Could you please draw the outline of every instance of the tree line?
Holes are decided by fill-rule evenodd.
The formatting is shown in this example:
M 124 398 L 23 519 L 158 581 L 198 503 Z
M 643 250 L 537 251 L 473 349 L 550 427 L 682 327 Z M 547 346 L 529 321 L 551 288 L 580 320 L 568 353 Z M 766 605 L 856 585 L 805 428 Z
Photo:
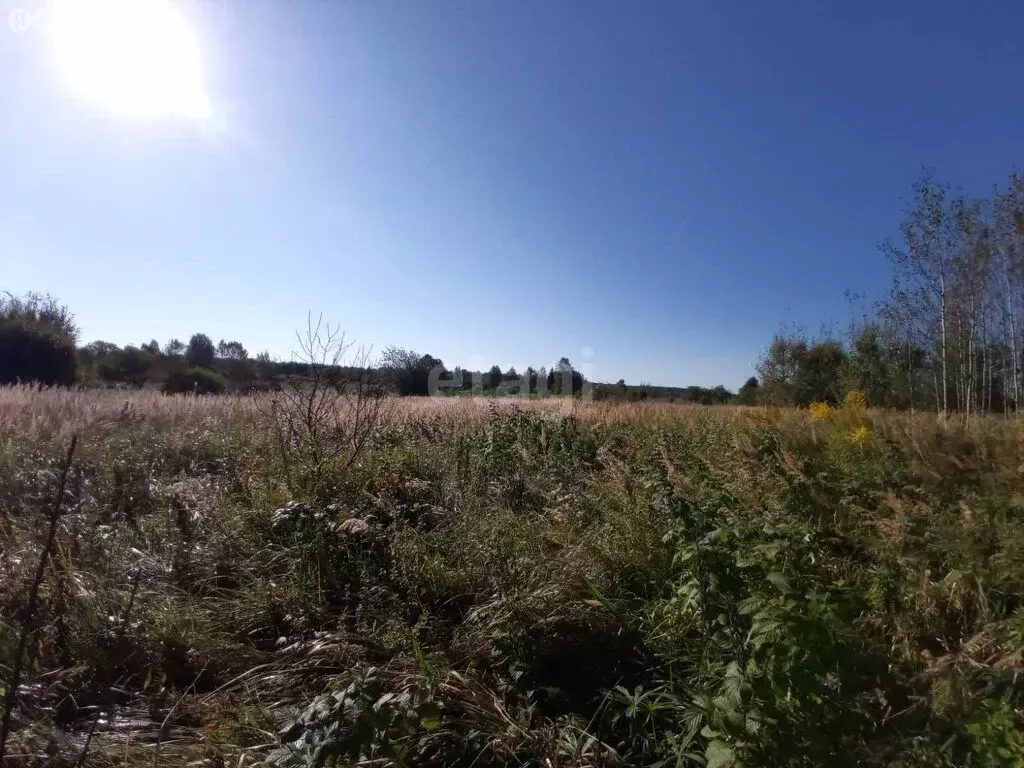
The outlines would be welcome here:
M 900 228 L 900 238 L 887 240 L 880 245 L 892 268 L 891 289 L 869 314 L 853 324 L 845 338 L 826 337 L 813 340 L 801 334 L 777 334 L 758 364 L 761 402 L 802 405 L 815 401 L 837 402 L 847 390 L 863 390 L 870 405 L 890 408 L 932 410 L 938 413 L 1008 412 L 1017 410 L 1024 385 L 1021 334 L 1024 329 L 1024 176 L 1014 173 L 988 196 L 972 197 L 954 192 L 926 170 L 913 187 L 913 197 Z
M 277 389 L 283 380 L 308 377 L 312 360 L 278 361 L 264 351 L 252 358 L 242 342 L 227 340 L 215 342 L 205 333 L 192 334 L 187 343 L 175 338 L 161 345 L 157 340 L 122 347 L 108 341 L 94 341 L 78 347 L 78 329 L 70 310 L 48 295 L 35 294 L 16 296 L 9 293 L 0 295 L 0 384 L 29 383 L 48 385 L 120 386 L 130 388 L 157 387 L 168 393 L 212 393 Z M 474 394 L 505 395 L 582 395 L 590 388 L 599 397 L 627 396 L 631 399 L 645 399 L 662 394 L 659 388 L 643 385 L 638 389 L 623 385 L 591 385 L 565 356 L 549 369 L 529 367 L 520 373 L 513 367 L 503 371 L 497 364 L 485 371 L 470 371 L 457 366 L 449 369 L 440 358 L 396 347 L 388 347 L 374 366 L 362 355 L 358 365 L 332 364 L 330 374 L 367 381 L 403 396 Z
M 161 346 L 155 339 L 137 346 L 129 345 L 122 348 L 108 342 L 96 341 L 77 349 L 78 369 L 77 381 L 88 384 L 110 384 L 140 387 L 159 384 L 166 392 L 221 392 L 228 389 L 253 388 L 271 379 L 274 365 L 268 354 L 262 353 L 252 359 L 241 342 L 220 340 L 216 345 L 207 334 L 196 333 L 185 343 L 175 338 Z
M 214 341 L 206 333 L 193 333 L 187 343 L 175 338 L 163 344 L 156 340 L 122 347 L 108 341 L 94 341 L 78 347 L 78 329 L 68 308 L 49 296 L 38 294 L 15 296 L 9 293 L 0 295 L 0 384 L 31 383 L 64 386 L 116 386 L 130 388 L 155 387 L 167 393 L 213 393 L 278 389 L 283 381 L 309 377 L 312 360 L 275 361 L 266 351 L 252 357 L 242 343 L 231 340 Z M 403 396 L 482 394 L 493 396 L 527 395 L 582 396 L 590 394 L 596 399 L 642 400 L 667 399 L 715 404 L 729 402 L 734 398 L 726 388 L 629 386 L 621 379 L 616 385 L 589 382 L 565 356 L 549 368 L 531 366 L 522 371 L 495 365 L 484 371 L 473 371 L 457 366 L 449 368 L 440 358 L 393 346 L 385 349 L 379 360 L 372 366 L 364 353 L 357 355 L 352 364 L 334 363 L 319 366 L 335 376 L 361 380 Z
M 706 404 L 724 404 L 737 401 L 736 397 L 722 385 L 711 388 L 692 386 L 682 388 L 657 386 L 649 384 L 628 385 L 621 378 L 615 385 L 588 381 L 567 357 L 562 357 L 552 368 L 530 366 L 521 372 L 512 367 L 504 370 L 496 364 L 485 371 L 473 371 L 456 366 L 449 370 L 442 360 L 431 355 L 396 347 L 387 347 L 377 370 L 398 394 L 415 396 L 432 395 L 486 394 L 497 397 L 519 395 L 589 396 L 596 400 L 642 401 L 655 399 Z
M 6 292 L 0 296 L 0 384 L 31 383 L 62 386 L 81 385 L 121 385 L 129 387 L 158 386 L 168 393 L 185 392 L 217 393 L 232 388 L 250 388 L 273 377 L 276 365 L 265 352 L 252 359 L 241 342 L 221 340 L 217 345 L 205 334 L 195 333 L 186 344 L 174 338 L 162 346 L 156 340 L 123 347 L 102 340 L 77 347 L 78 330 L 71 312 L 50 296 L 32 293 L 20 297 Z
M 413 351 L 391 346 L 385 350 L 380 362 L 380 369 L 389 372 L 397 393 L 404 395 L 431 395 L 444 393 L 483 392 L 499 395 L 535 394 L 568 395 L 582 395 L 587 384 L 582 373 L 576 370 L 567 357 L 563 357 L 551 369 L 528 367 L 520 374 L 513 366 L 504 371 L 496 364 L 486 371 L 472 371 L 456 366 L 449 370 L 442 360 L 429 354 L 421 355 Z

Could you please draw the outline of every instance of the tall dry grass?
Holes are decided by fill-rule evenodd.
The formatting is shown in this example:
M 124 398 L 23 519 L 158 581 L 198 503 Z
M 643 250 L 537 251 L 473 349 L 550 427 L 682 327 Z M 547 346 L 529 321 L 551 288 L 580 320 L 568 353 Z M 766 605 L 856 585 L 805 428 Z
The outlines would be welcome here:
M 16 428 L 56 435 L 67 434 L 101 424 L 142 418 L 157 425 L 203 422 L 225 423 L 246 418 L 262 410 L 274 398 L 274 394 L 204 396 L 164 395 L 154 390 L 68 389 L 17 386 L 0 388 L 0 428 Z M 593 424 L 633 421 L 655 423 L 685 418 L 688 413 L 708 411 L 706 406 L 657 402 L 633 403 L 597 402 L 568 398 L 454 396 L 448 397 L 396 398 L 398 405 L 395 412 L 401 422 L 410 422 L 424 419 L 484 422 L 491 412 L 517 409 L 527 412 L 571 416 Z M 766 413 L 764 409 L 738 407 L 718 409 L 734 418 L 743 414 Z
M 842 409 L 815 423 L 805 410 L 520 398 L 401 398 L 355 461 L 315 465 L 323 477 L 300 477 L 265 420 L 272 395 L 197 397 L 140 392 L 0 389 L 0 675 L 7 680 L 22 636 L 24 680 L 8 753 L 27 765 L 318 765 L 316 749 L 334 750 L 350 764 L 613 766 L 726 764 L 960 766 L 1015 752 L 1024 665 L 1024 433 L 1018 420 L 997 417 L 941 422 L 933 415 Z M 25 611 L 70 435 L 80 434 L 48 567 L 31 616 Z

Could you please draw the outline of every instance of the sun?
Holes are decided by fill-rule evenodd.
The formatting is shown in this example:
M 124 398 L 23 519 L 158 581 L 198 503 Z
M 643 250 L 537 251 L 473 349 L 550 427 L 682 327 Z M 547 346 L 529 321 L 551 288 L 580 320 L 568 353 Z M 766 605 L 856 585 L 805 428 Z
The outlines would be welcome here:
M 171 0 L 52 0 L 49 19 L 55 53 L 64 76 L 79 95 L 118 113 L 141 118 L 178 117 L 204 121 L 211 117 L 211 105 L 205 89 L 201 57 L 196 36 Z

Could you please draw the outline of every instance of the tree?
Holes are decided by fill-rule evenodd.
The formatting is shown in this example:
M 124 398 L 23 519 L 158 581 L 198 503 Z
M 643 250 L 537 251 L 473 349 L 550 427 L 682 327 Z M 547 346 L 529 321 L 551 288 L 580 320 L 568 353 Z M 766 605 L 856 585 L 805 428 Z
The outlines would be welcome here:
M 889 241 L 881 246 L 893 266 L 893 298 L 901 307 L 908 322 L 908 332 L 929 338 L 936 348 L 938 363 L 933 376 L 937 408 L 942 415 L 948 413 L 950 352 L 949 335 L 949 304 L 953 285 L 954 227 L 948 200 L 949 187 L 936 182 L 926 170 L 914 186 L 915 198 L 913 205 L 901 227 L 904 245 L 899 246 Z
M 185 360 L 192 367 L 213 368 L 215 357 L 215 348 L 211 339 L 206 334 L 198 333 L 191 337 L 187 348 L 185 351 Z
M 0 296 L 0 383 L 37 382 L 48 385 L 69 385 L 75 382 L 77 370 L 76 342 L 77 332 L 73 316 L 65 306 L 60 304 L 50 296 L 30 293 L 20 297 L 6 293 Z
M 756 367 L 760 380 L 761 400 L 777 405 L 805 405 L 821 401 L 834 404 L 843 398 L 843 374 L 846 362 L 846 354 L 842 343 L 831 339 L 825 339 L 810 345 L 805 339 L 776 334 L 769 348 Z
M 1011 178 L 1006 192 L 997 192 L 993 203 L 994 217 L 992 228 L 993 250 L 993 298 L 996 309 L 997 323 L 1004 328 L 1004 343 L 1008 349 L 1004 359 L 1006 366 L 1001 375 L 1004 391 L 1016 405 L 1021 401 L 1021 348 L 1019 336 L 1021 329 L 1022 294 L 1024 287 L 1024 176 L 1015 174 Z
M 103 341 L 93 341 L 77 350 L 78 370 L 78 378 L 83 381 L 91 381 L 103 378 L 102 365 L 106 358 L 120 352 L 120 348 L 115 344 Z
M 101 341 L 94 341 L 85 346 L 83 349 L 90 357 L 98 359 L 121 351 L 119 346 L 109 342 Z
M 425 353 L 419 360 L 416 369 L 416 394 L 422 396 L 434 394 L 431 390 L 431 383 L 438 383 L 443 379 L 449 379 L 449 375 L 442 360 Z
M 400 395 L 412 395 L 417 388 L 417 375 L 416 371 L 420 357 L 417 352 L 389 345 L 384 351 L 381 357 L 380 367 L 386 371 L 396 392 Z
M 902 243 L 887 241 L 881 247 L 893 266 L 893 282 L 889 297 L 878 313 L 879 334 L 888 383 L 888 402 L 899 407 L 931 407 L 944 416 L 956 411 L 968 418 L 973 411 L 1016 407 L 1021 384 L 1021 347 L 1019 338 L 1024 280 L 1024 178 L 1012 175 L 1006 191 L 997 190 L 992 199 L 975 199 L 950 195 L 948 187 L 937 183 L 925 172 L 914 188 L 914 200 L 901 227 Z
M 570 361 L 567 357 L 562 357 L 558 362 L 550 371 L 548 375 L 548 393 L 555 395 L 560 395 L 566 393 L 571 386 L 571 381 L 564 380 L 572 369 Z
M 700 386 L 688 386 L 683 391 L 682 399 L 687 402 L 698 403 L 702 405 L 716 405 L 723 404 L 729 401 L 734 396 L 722 385 L 717 385 L 713 388 L 707 388 Z
M 514 367 L 510 367 L 502 376 L 502 380 L 497 391 L 504 395 L 512 395 L 519 394 L 522 389 L 522 383 L 518 373 Z
M 228 380 L 235 388 L 243 388 L 251 385 L 257 377 L 257 367 L 248 357 L 248 353 L 244 346 L 238 341 L 226 341 L 222 339 L 217 346 L 217 354 L 224 362 L 224 368 Z
M 498 365 L 494 365 L 490 369 L 488 373 L 485 377 L 484 388 L 488 390 L 497 390 L 502 380 L 502 371 Z
M 894 398 L 892 377 L 891 377 L 881 330 L 877 324 L 871 323 L 861 328 L 852 339 L 844 373 L 845 389 L 849 391 L 858 390 L 863 392 L 869 404 L 875 406 L 883 406 L 892 405 Z
M 454 389 L 465 391 L 472 390 L 474 385 L 474 378 L 480 376 L 457 365 L 451 373 L 451 384 Z
M 809 347 L 798 363 L 794 385 L 795 404 L 805 406 L 813 402 L 827 402 L 834 405 L 841 401 L 843 397 L 842 376 L 846 359 L 845 351 L 841 343 L 830 339 L 817 342 Z
M 536 393 L 537 391 L 538 372 L 533 367 L 528 367 L 524 375 L 527 386 L 527 393 Z
M 758 362 L 756 369 L 761 382 L 762 396 L 766 401 L 774 405 L 794 404 L 796 400 L 796 382 L 799 368 L 807 352 L 807 343 L 803 339 L 786 337 L 781 334 L 776 334 L 765 353 Z
M 385 349 L 380 364 L 387 371 L 395 390 L 402 396 L 425 396 L 429 394 L 432 373 L 436 382 L 446 375 L 443 361 L 428 354 L 420 355 L 413 351 L 392 346 Z
M 870 405 L 915 409 L 931 408 L 944 417 L 956 413 L 968 420 L 973 413 L 1016 410 L 1024 396 L 1024 349 L 1019 336 L 1024 325 L 1024 176 L 1016 174 L 990 198 L 971 198 L 954 194 L 925 171 L 914 186 L 914 198 L 900 227 L 901 241 L 887 240 L 880 246 L 892 265 L 892 287 L 874 315 L 853 328 L 845 344 L 829 339 L 812 344 L 804 338 L 777 335 L 757 366 L 763 402 L 801 404 L 813 399 L 835 402 L 850 390 L 863 390 Z
M 583 375 L 575 370 L 567 357 L 561 357 L 556 367 L 548 375 L 549 391 L 553 394 L 562 394 L 577 395 L 581 393 L 583 388 Z
M 724 404 L 730 401 L 733 397 L 732 393 L 722 384 L 714 386 L 710 391 L 711 404 L 718 405 Z
M 244 346 L 238 341 L 226 341 L 222 339 L 217 346 L 217 354 L 222 358 L 233 360 L 244 360 L 248 359 L 248 353 Z
M 129 384 L 136 387 L 141 387 L 145 384 L 155 359 L 152 354 L 140 348 L 129 345 L 122 350 L 107 355 L 98 362 L 98 373 L 103 380 Z
M 758 404 L 759 384 L 756 377 L 750 376 L 740 389 L 737 395 L 737 402 L 742 405 L 752 406 Z
M 140 348 L 144 351 L 152 355 L 157 356 L 161 355 L 161 349 L 159 343 L 156 339 L 153 339 L 148 342 L 142 344 Z
M 186 346 L 178 338 L 173 338 L 164 346 L 164 353 L 170 357 L 180 356 L 185 352 Z
M 260 378 L 265 380 L 270 378 L 274 371 L 274 363 L 268 351 L 264 351 L 257 354 L 255 361 L 255 369 L 256 373 Z

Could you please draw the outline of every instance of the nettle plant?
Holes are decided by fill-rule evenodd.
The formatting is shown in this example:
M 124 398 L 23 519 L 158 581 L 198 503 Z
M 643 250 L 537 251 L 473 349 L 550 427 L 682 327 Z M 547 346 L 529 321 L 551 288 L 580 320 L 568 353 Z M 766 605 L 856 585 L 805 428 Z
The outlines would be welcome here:
M 339 690 L 319 695 L 289 723 L 281 733 L 282 746 L 268 755 L 267 763 L 282 768 L 313 768 L 370 763 L 395 766 L 409 765 L 423 750 L 426 742 L 442 727 L 442 708 L 433 691 L 414 688 L 400 692 L 388 691 L 381 670 L 372 666 L 358 669 L 348 684 Z
M 684 718 L 687 750 L 702 751 L 707 766 L 776 765 L 818 764 L 845 750 L 851 750 L 877 721 L 871 679 L 877 661 L 870 649 L 859 646 L 854 623 L 863 606 L 851 590 L 830 573 L 831 549 L 836 546 L 834 532 L 814 522 L 747 512 L 727 487 L 705 488 L 706 501 L 692 502 L 666 485 L 660 501 L 672 513 L 673 525 L 665 540 L 676 548 L 673 594 L 656 608 L 654 616 L 659 625 L 673 627 L 672 654 L 694 671 L 688 682 L 692 704 Z

